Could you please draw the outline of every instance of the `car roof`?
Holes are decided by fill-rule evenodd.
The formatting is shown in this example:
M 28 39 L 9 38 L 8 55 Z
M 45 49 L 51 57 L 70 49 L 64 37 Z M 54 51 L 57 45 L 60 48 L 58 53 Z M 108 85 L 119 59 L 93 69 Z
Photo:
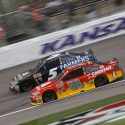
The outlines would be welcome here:
M 49 60 L 54 59 L 54 58 L 68 55 L 75 55 L 76 56 L 81 54 L 85 55 L 89 53 L 87 52 L 81 52 L 83 53 L 79 52 L 70 52 L 66 51 L 68 52 L 63 52 L 55 54 L 52 55 L 47 57 L 46 60 L 46 61 Z
M 52 59 L 56 58 L 57 57 L 61 56 L 61 54 L 56 54 L 49 56 L 46 60 L 46 61 Z
M 54 58 L 62 56 L 70 55 L 72 53 L 67 52 L 63 52 L 61 53 L 54 54 L 52 55 L 47 57 L 46 60 L 54 59 Z

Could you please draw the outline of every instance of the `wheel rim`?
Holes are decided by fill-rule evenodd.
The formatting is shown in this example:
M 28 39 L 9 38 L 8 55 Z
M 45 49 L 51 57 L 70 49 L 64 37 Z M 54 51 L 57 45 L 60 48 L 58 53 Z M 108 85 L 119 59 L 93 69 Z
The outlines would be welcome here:
M 45 92 L 44 98 L 45 102 L 47 102 L 55 100 L 56 97 L 54 93 L 52 92 L 47 92 L 46 94 Z
M 105 85 L 107 81 L 105 77 L 98 77 L 96 84 L 97 88 L 98 87 Z
M 27 91 L 32 89 L 32 85 L 31 87 L 30 83 L 26 82 L 24 84 L 23 82 L 22 89 L 25 91 Z
M 98 80 L 100 84 L 104 84 L 105 82 L 105 78 L 103 77 L 99 77 L 99 79 Z

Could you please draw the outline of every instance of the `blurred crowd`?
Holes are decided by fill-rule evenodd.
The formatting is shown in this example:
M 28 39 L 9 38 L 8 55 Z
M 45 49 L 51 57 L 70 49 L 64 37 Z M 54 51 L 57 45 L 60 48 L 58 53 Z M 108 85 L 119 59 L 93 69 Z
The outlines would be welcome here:
M 85 17 L 80 23 L 84 22 L 99 18 L 100 14 L 99 10 L 98 12 L 96 5 L 95 7 L 96 2 L 107 1 L 105 0 L 40 0 L 40 3 L 38 3 L 34 0 L 29 0 L 29 1 L 19 7 L 16 13 L 14 18 L 18 23 L 24 31 L 29 37 L 27 38 L 31 38 L 34 37 L 48 33 L 62 29 L 66 28 L 70 26 L 75 26 L 73 25 L 79 24 L 78 20 L 75 19 L 78 18 L 78 14 L 77 10 L 84 6 L 89 8 L 84 12 L 85 16 Z M 7 41 L 8 34 L 7 32 L 7 28 L 3 29 L 5 28 L 1 26 L 0 29 L 0 46 L 3 46 L 9 43 L 5 42 Z M 112 0 L 115 6 L 120 6 L 123 4 L 123 0 Z M 64 15 L 65 13 L 65 20 L 63 17 L 60 19 L 56 17 L 59 15 Z M 21 39 L 17 40 L 19 41 L 23 40 Z
M 42 1 L 42 10 L 39 5 L 34 3 L 35 2 L 30 2 L 27 4 L 20 7 L 19 6 L 19 11 L 18 15 L 23 23 L 24 23 L 25 27 L 29 25 L 31 26 L 31 25 L 38 30 L 43 31 L 43 33 L 48 32 L 46 33 L 51 32 L 65 28 L 75 21 L 74 19 L 75 19 L 76 14 L 75 9 L 82 6 L 83 5 L 83 1 L 79 0 L 47 0 L 47 1 L 45 4 L 43 0 Z M 88 20 L 93 19 L 98 17 L 98 14 L 96 10 L 93 5 L 86 13 L 86 19 Z M 59 21 L 57 17 L 56 19 L 56 15 L 57 15 L 61 13 L 64 13 L 65 11 L 67 15 L 67 19 Z M 98 0 L 90 0 L 94 2 Z M 85 3 L 86 0 L 84 1 L 84 5 Z

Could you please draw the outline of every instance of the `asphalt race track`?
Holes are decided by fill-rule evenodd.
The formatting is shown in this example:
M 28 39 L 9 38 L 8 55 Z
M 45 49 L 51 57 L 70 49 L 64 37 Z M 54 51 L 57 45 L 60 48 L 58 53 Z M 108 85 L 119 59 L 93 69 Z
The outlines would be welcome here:
M 58 112 L 62 110 L 68 109 L 79 105 L 98 100 L 102 98 L 104 98 L 123 93 L 125 92 L 125 82 L 124 80 L 115 84 L 111 84 L 108 86 L 103 87 L 96 90 L 91 91 L 84 93 L 68 98 L 39 106 L 35 107 L 31 107 L 29 97 L 29 93 L 24 93 L 14 94 L 9 91 L 8 86 L 9 83 L 12 77 L 18 73 L 22 72 L 30 68 L 36 64 L 38 60 L 33 62 L 32 62 L 13 67 L 5 70 L 1 70 L 0 73 L 0 124 L 3 125 L 15 125 L 19 123 L 31 120 L 36 118 L 45 116 L 54 112 Z M 116 37 L 96 43 L 75 49 L 75 51 L 84 51 L 89 49 L 90 47 L 95 53 L 96 57 L 100 60 L 104 61 L 112 58 L 113 57 L 117 57 L 122 67 L 124 72 L 125 72 L 125 35 L 121 35 L 121 36 Z

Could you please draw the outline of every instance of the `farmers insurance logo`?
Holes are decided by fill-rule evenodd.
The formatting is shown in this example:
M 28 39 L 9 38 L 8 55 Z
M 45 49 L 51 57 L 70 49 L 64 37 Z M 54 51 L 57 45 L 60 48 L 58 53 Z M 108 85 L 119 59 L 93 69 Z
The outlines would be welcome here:
M 60 65 L 61 70 L 62 70 L 69 66 L 79 63 L 83 62 L 88 61 L 90 60 L 90 56 L 89 58 L 90 55 L 85 55 L 87 56 L 76 56 L 74 60 L 68 62 Z
M 125 115 L 125 101 L 122 101 L 117 103 L 109 105 L 108 105 L 104 107 L 102 107 L 96 110 L 86 112 L 70 117 L 67 118 L 56 122 L 54 123 L 48 124 L 51 125 L 77 125 L 81 124 L 86 125 L 94 125 L 104 122 L 109 121 L 111 120 L 122 116 Z
M 72 34 L 64 36 L 52 42 L 50 41 L 47 43 L 41 45 L 41 54 L 43 54 L 57 50 L 63 49 L 69 46 L 77 45 L 81 43 L 83 43 L 87 41 L 91 41 L 90 42 L 93 40 L 98 39 L 102 37 L 106 37 L 106 36 L 120 32 L 121 30 L 125 30 L 125 18 L 120 18 L 113 20 L 103 23 L 102 23 L 98 25 L 96 25 L 90 28 L 89 28 L 86 32 L 84 28 L 83 30 L 84 32 L 81 31 L 81 33 Z

